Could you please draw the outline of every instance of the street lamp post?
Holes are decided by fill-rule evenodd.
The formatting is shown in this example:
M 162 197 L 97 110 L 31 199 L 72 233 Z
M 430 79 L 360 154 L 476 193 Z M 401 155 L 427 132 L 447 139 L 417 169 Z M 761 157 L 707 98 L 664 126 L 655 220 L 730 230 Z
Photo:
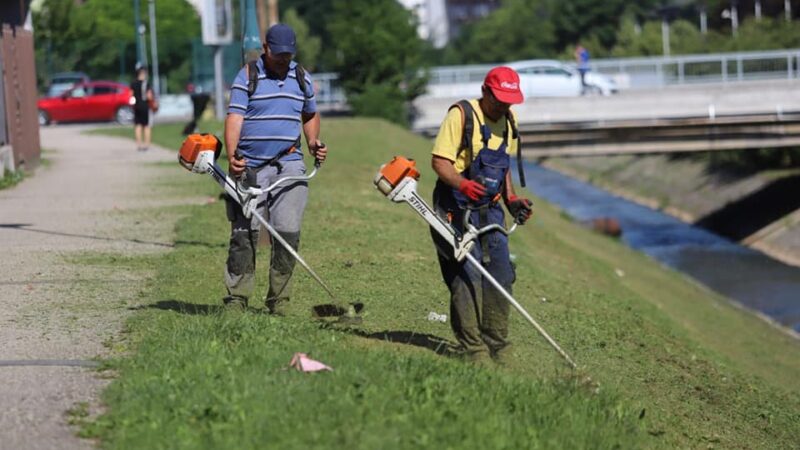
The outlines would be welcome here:
M 726 9 L 721 12 L 721 17 L 724 19 L 729 19 L 731 22 L 732 33 L 734 37 L 737 35 L 738 23 L 738 17 L 737 2 L 732 0 L 730 9 Z
M 154 0 L 149 0 L 150 31 L 152 67 L 153 89 L 156 95 L 160 95 L 160 81 L 158 59 L 156 29 L 156 23 L 155 4 Z
M 136 64 L 137 68 L 143 65 L 143 56 L 142 58 L 143 51 L 141 39 L 141 27 L 142 27 L 140 15 L 140 0 L 134 0 L 133 3 L 135 27 L 134 30 L 135 34 L 136 50 Z

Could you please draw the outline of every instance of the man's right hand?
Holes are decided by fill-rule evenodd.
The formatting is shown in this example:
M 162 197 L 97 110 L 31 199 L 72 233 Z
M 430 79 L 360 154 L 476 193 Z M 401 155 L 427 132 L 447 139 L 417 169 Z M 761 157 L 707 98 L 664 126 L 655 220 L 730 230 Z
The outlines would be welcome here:
M 471 200 L 476 201 L 478 200 L 486 194 L 486 188 L 481 184 L 473 180 L 463 179 L 460 183 L 458 189 L 460 192 Z
M 229 169 L 230 173 L 236 177 L 240 176 L 244 171 L 246 167 L 246 162 L 245 158 L 237 154 L 233 154 L 235 155 L 229 157 Z

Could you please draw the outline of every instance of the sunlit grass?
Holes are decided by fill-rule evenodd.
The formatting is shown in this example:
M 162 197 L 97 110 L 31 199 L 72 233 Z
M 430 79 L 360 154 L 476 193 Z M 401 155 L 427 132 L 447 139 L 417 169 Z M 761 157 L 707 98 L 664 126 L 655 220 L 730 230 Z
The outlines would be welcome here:
M 623 245 L 570 223 L 554 208 L 538 200 L 534 219 L 512 237 L 512 251 L 517 257 L 516 296 L 582 367 L 573 375 L 533 329 L 513 313 L 511 326 L 516 358 L 507 369 L 474 367 L 433 351 L 453 343 L 448 324 L 427 321 L 428 312 L 448 313 L 447 298 L 425 223 L 407 207 L 390 203 L 371 186 L 377 167 L 399 153 L 418 159 L 422 175 L 420 193 L 428 198 L 434 179 L 427 163 L 431 143 L 377 119 L 324 120 L 322 137 L 330 146 L 330 159 L 312 182 L 300 252 L 341 298 L 363 301 L 367 306 L 364 325 L 357 329 L 333 329 L 310 320 L 310 306 L 328 301 L 324 292 L 298 266 L 289 318 L 266 316 L 257 298 L 247 312 L 225 311 L 221 306 L 228 227 L 222 203 L 182 207 L 185 217 L 177 225 L 176 250 L 151 262 L 158 274 L 147 289 L 142 308 L 128 324 L 131 355 L 111 363 L 121 374 L 104 395 L 110 411 L 84 428 L 84 434 L 100 437 L 107 448 L 576 448 L 706 447 L 791 448 L 800 434 L 800 350 L 798 343 L 752 316 Z M 176 164 L 172 190 L 213 196 L 219 189 L 206 176 L 189 174 Z M 308 375 L 284 370 L 294 352 L 304 352 L 332 366 L 335 371 Z M 182 139 L 177 125 L 156 127 L 153 139 L 167 148 L 177 149 Z M 260 249 L 258 292 L 264 293 L 269 248 Z M 222 128 L 216 122 L 200 125 L 210 131 Z M 112 264 L 100 257 L 86 264 Z

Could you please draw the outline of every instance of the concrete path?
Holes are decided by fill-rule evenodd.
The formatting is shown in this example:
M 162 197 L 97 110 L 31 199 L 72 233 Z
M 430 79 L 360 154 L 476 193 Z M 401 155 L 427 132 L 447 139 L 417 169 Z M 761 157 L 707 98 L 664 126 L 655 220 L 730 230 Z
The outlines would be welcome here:
M 74 428 L 70 428 L 68 410 L 96 413 L 99 408 L 98 395 L 107 382 L 92 368 L 79 366 L 96 357 L 108 354 L 141 287 L 140 281 L 148 274 L 126 272 L 109 264 L 107 269 L 75 262 L 88 252 L 136 254 L 167 251 L 170 247 L 174 217 L 152 217 L 140 209 L 165 204 L 151 182 L 176 173 L 172 166 L 151 163 L 175 161 L 175 153 L 153 147 L 147 152 L 136 152 L 134 141 L 82 134 L 88 126 L 52 126 L 41 129 L 41 143 L 47 163 L 16 187 L 0 191 L 0 449 L 81 449 L 93 447 L 93 442 L 76 438 Z M 186 201 L 172 198 L 177 203 Z

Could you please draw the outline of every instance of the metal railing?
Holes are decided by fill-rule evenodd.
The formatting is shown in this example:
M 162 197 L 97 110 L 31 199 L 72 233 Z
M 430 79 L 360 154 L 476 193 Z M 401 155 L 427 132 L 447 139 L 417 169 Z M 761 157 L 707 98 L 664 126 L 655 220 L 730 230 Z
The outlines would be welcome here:
M 708 54 L 655 57 L 600 59 L 592 61 L 590 65 L 592 71 L 606 75 L 616 82 L 618 89 L 649 89 L 677 85 L 724 83 L 761 80 L 800 79 L 800 48 L 786 50 Z M 443 96 L 461 95 L 466 86 L 479 86 L 488 71 L 493 67 L 503 63 L 490 64 L 434 67 L 429 70 L 429 94 L 433 96 Z M 346 97 L 338 82 L 338 75 L 334 73 L 321 73 L 313 75 L 318 88 L 317 95 L 319 104 L 346 104 Z M 563 62 L 565 66 L 574 67 L 574 62 Z M 472 89 L 476 96 L 480 90 Z
M 786 79 L 797 79 L 800 62 L 800 48 L 787 50 L 707 54 L 697 55 L 685 55 L 666 57 L 628 58 L 596 60 L 590 64 L 592 70 L 606 75 L 615 80 L 620 89 L 655 88 L 676 85 Z

